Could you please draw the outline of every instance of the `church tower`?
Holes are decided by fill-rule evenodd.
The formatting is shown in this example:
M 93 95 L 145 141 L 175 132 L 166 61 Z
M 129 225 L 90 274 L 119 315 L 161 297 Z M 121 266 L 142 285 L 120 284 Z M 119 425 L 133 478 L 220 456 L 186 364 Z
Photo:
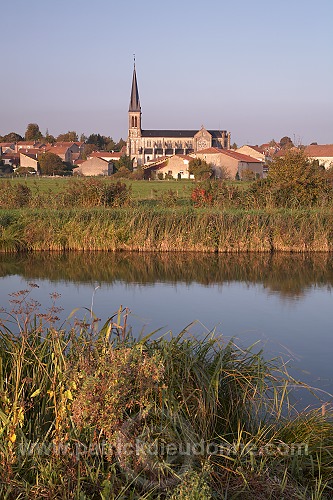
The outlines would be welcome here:
M 129 121 L 128 131 L 127 150 L 128 156 L 137 158 L 141 151 L 141 109 L 136 75 L 135 58 L 134 60 L 134 64 L 131 93 L 128 115 Z

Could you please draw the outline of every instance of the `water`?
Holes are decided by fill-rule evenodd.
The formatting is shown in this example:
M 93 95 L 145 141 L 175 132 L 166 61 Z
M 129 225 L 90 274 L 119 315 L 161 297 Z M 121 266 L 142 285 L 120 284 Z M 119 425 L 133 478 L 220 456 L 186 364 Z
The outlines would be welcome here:
M 257 342 L 256 349 L 264 348 L 265 357 L 282 356 L 287 363 L 293 376 L 316 388 L 316 394 L 326 401 L 331 401 L 333 392 L 333 370 L 331 360 L 333 350 L 332 311 L 333 256 L 329 254 L 307 255 L 284 254 L 274 255 L 248 254 L 238 255 L 156 254 L 128 254 L 94 253 L 52 254 L 43 253 L 15 256 L 0 255 L 0 304 L 7 310 L 11 309 L 10 293 L 29 288 L 29 283 L 38 284 L 31 291 L 31 297 L 41 303 L 41 309 L 47 309 L 52 303 L 50 295 L 55 292 L 60 294 L 57 304 L 63 307 L 60 317 L 63 322 L 76 307 L 75 317 L 89 316 L 91 309 L 104 323 L 121 305 L 130 309 L 129 322 L 136 334 L 145 333 L 160 329 L 156 336 L 172 330 L 175 334 L 194 321 L 189 332 L 198 337 L 203 336 L 213 329 L 227 339 L 234 338 L 236 343 L 245 347 Z M 322 404 L 303 390 L 298 390 L 297 395 L 305 404 Z

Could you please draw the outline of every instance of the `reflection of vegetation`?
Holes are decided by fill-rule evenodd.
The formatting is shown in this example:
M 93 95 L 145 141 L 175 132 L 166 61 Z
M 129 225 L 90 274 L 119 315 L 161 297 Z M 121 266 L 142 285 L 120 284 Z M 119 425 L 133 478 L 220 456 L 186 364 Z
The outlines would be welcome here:
M 178 253 L 117 253 L 95 252 L 46 253 L 42 252 L 14 255 L 0 254 L 0 276 L 18 274 L 29 280 L 38 279 L 61 280 L 77 282 L 97 282 L 111 283 L 117 281 L 122 281 L 127 283 L 182 282 L 188 283 L 195 282 L 206 285 L 235 281 L 258 283 L 275 292 L 288 296 L 300 295 L 307 288 L 313 285 L 333 286 L 333 255 L 329 253 L 301 254 L 269 253 L 259 254 L 224 254 Z

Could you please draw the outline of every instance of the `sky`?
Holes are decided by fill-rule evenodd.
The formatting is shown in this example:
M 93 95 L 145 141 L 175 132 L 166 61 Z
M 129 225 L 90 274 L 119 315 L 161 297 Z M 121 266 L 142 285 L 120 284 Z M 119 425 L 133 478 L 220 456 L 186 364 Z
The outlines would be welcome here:
M 0 136 L 14 131 L 24 136 L 28 123 L 37 123 L 43 135 L 46 131 L 55 136 L 72 130 L 87 136 L 93 133 L 110 136 L 115 140 L 126 139 L 134 53 L 142 113 L 142 129 L 199 129 L 202 125 L 208 129 L 230 130 L 232 144 L 259 144 L 289 136 L 295 144 L 333 143 L 333 0 L 191 0 L 56 0 L 9 0 L 2 5 L 0 91 Z

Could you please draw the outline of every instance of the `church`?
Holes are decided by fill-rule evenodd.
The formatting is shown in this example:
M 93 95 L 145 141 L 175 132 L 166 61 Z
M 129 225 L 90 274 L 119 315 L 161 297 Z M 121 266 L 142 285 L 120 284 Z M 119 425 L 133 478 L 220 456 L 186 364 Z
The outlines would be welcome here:
M 127 155 L 132 158 L 134 167 L 138 166 L 142 166 L 160 157 L 178 155 L 187 155 L 193 153 L 197 153 L 208 148 L 225 149 L 230 149 L 230 133 L 225 130 L 207 130 L 202 126 L 200 130 L 142 130 L 142 115 L 138 87 L 135 62 L 134 63 L 129 109 L 128 112 L 128 126 Z

